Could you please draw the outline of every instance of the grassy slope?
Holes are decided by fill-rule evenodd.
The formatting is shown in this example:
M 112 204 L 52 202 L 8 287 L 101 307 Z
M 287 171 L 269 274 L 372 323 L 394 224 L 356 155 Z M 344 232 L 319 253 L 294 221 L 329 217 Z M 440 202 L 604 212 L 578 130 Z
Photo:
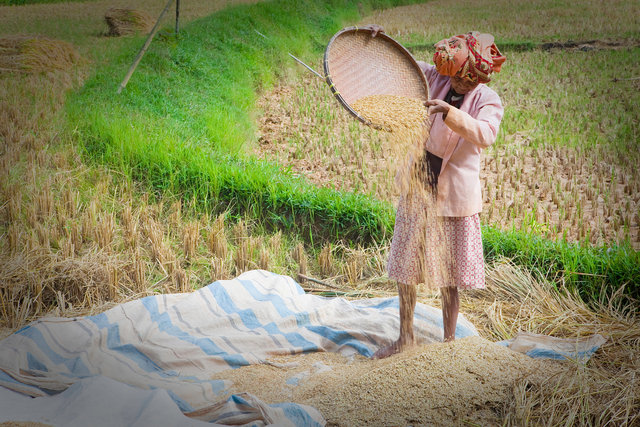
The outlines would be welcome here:
M 185 27 L 178 42 L 169 36 L 155 40 L 123 95 L 115 97 L 115 90 L 141 40 L 124 40 L 103 59 L 104 65 L 69 102 L 70 121 L 91 158 L 108 164 L 146 183 L 157 192 L 169 192 L 199 201 L 201 208 L 212 210 L 230 209 L 235 213 L 249 213 L 266 225 L 293 230 L 312 239 L 340 239 L 364 242 L 385 240 L 392 232 L 393 214 L 391 206 L 356 195 L 315 188 L 275 166 L 243 158 L 240 147 L 254 135 L 253 107 L 257 91 L 270 85 L 288 62 L 287 51 L 304 57 L 305 52 L 320 52 L 329 36 L 345 23 L 357 19 L 360 12 L 355 2 L 296 2 L 277 1 L 229 9 Z M 552 273 L 578 271 L 590 276 L 567 275 L 569 282 L 587 281 L 589 295 L 605 284 L 640 283 L 633 266 L 638 260 L 637 253 L 628 254 L 627 249 L 613 250 L 617 264 L 601 256 L 602 250 L 576 248 L 563 243 L 551 243 L 528 238 L 518 233 L 500 233 L 490 229 L 484 238 L 488 255 L 500 253 L 516 257 L 531 267 Z M 269 41 L 259 37 L 253 29 L 268 33 Z M 380 7 L 389 3 L 369 2 L 364 7 Z
M 181 34 L 179 44 L 170 37 L 155 41 L 122 96 L 114 96 L 114 91 L 130 60 L 136 41 L 123 42 L 119 49 L 113 50 L 100 69 L 69 102 L 70 123 L 77 124 L 76 132 L 92 158 L 105 162 L 147 182 L 157 191 L 169 191 L 199 200 L 208 210 L 218 203 L 231 206 L 237 213 L 249 210 L 257 217 L 271 225 L 294 229 L 306 235 L 313 232 L 319 237 L 335 236 L 346 239 L 367 241 L 384 238 L 392 224 L 392 212 L 389 206 L 354 194 L 341 194 L 325 189 L 316 189 L 275 166 L 244 159 L 239 152 L 245 142 L 252 139 L 255 130 L 252 117 L 256 91 L 271 84 L 277 76 L 276 71 L 292 61 L 286 56 L 287 50 L 303 57 L 305 52 L 318 51 L 326 39 L 346 21 L 357 19 L 359 11 L 355 3 L 327 2 L 270 2 L 252 6 L 232 8 L 189 25 Z M 254 27 L 270 35 L 267 42 L 255 32 Z M 381 6 L 380 1 L 370 6 Z

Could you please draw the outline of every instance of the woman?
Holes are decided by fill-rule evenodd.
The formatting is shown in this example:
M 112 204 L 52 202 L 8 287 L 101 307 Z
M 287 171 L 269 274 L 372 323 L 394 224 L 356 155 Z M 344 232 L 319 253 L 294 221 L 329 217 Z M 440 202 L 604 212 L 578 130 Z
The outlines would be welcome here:
M 425 144 L 424 165 L 427 172 L 424 185 L 433 196 L 434 203 L 430 204 L 408 196 L 402 197 L 399 203 L 388 265 L 389 277 L 397 282 L 400 302 L 400 334 L 398 340 L 374 353 L 374 358 L 387 357 L 414 344 L 413 319 L 416 301 L 416 284 L 421 283 L 441 289 L 444 333 L 444 341 L 454 340 L 459 307 L 458 289 L 484 289 L 484 264 L 479 214 L 483 207 L 479 175 L 481 150 L 494 143 L 503 114 L 503 109 L 499 96 L 484 83 L 489 83 L 492 72 L 498 72 L 505 59 L 495 45 L 493 35 L 472 32 L 440 41 L 435 46 L 434 65 L 419 62 L 429 84 L 431 99 L 426 102 L 431 123 L 430 135 Z M 430 211 L 438 218 L 437 222 L 428 221 Z M 374 27 L 374 34 L 383 30 L 379 27 Z

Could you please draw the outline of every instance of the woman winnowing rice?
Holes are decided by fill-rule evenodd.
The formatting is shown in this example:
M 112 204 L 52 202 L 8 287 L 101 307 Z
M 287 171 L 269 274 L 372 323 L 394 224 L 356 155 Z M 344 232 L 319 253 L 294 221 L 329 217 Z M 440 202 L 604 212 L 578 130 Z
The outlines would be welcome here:
M 413 319 L 416 301 L 416 284 L 421 283 L 440 288 L 442 299 L 444 341 L 454 340 L 459 307 L 458 289 L 479 289 L 485 287 L 483 251 L 479 215 L 482 208 L 481 186 L 479 176 L 481 151 L 494 143 L 504 111 L 499 96 L 484 83 L 489 83 L 492 72 L 498 72 L 506 58 L 498 51 L 492 35 L 472 32 L 440 41 L 435 46 L 434 65 L 419 62 L 429 84 L 431 99 L 426 102 L 431 122 L 430 136 L 425 143 L 423 184 L 435 202 L 427 205 L 418 195 L 405 194 L 399 202 L 388 264 L 388 276 L 397 282 L 400 302 L 400 332 L 398 340 L 374 353 L 374 358 L 382 358 L 401 351 L 406 347 L 414 344 Z M 434 210 L 438 221 L 429 221 L 425 209 Z

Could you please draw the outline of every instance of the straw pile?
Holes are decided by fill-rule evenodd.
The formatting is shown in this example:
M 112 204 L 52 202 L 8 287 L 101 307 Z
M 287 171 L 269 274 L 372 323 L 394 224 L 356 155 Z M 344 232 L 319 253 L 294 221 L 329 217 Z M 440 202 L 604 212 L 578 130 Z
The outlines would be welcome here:
M 37 422 L 11 421 L 7 422 L 0 423 L 0 427 L 51 427 L 51 425 Z
M 12 36 L 8 37 L 0 38 L 0 71 L 19 71 L 33 73 L 59 70 L 64 71 L 70 71 L 80 60 L 80 56 L 74 46 L 68 42 L 41 37 L 23 36 Z
M 105 14 L 105 20 L 109 28 L 107 35 L 112 36 L 121 36 L 132 35 L 140 33 L 148 33 L 154 27 L 154 21 L 147 12 L 139 10 L 123 8 L 110 8 Z
M 269 402 L 293 401 L 310 405 L 320 410 L 330 425 L 342 426 L 427 424 L 432 425 L 451 425 L 464 422 L 500 423 L 502 408 L 510 402 L 514 386 L 524 381 L 533 386 L 542 384 L 558 373 L 567 370 L 564 363 L 534 359 L 478 337 L 470 337 L 452 342 L 420 346 L 386 359 L 374 360 L 358 357 L 351 361 L 339 355 L 322 353 L 277 359 L 276 364 L 251 366 L 223 373 L 223 378 L 233 381 L 233 392 L 248 391 Z

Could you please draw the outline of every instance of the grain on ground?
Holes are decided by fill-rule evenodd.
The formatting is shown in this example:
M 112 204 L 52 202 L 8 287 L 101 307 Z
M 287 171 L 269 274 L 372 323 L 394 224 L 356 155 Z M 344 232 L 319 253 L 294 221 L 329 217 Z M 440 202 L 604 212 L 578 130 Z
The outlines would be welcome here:
M 429 424 L 442 425 L 465 421 L 500 422 L 500 409 L 512 399 L 512 389 L 524 380 L 538 385 L 566 368 L 563 363 L 534 359 L 478 337 L 469 337 L 452 342 L 419 346 L 386 359 L 373 360 L 358 356 L 351 359 L 332 353 L 319 353 L 273 359 L 277 364 L 255 365 L 221 373 L 215 377 L 234 382 L 229 392 L 247 391 L 270 403 L 289 401 L 310 405 L 318 409 L 332 426 Z

